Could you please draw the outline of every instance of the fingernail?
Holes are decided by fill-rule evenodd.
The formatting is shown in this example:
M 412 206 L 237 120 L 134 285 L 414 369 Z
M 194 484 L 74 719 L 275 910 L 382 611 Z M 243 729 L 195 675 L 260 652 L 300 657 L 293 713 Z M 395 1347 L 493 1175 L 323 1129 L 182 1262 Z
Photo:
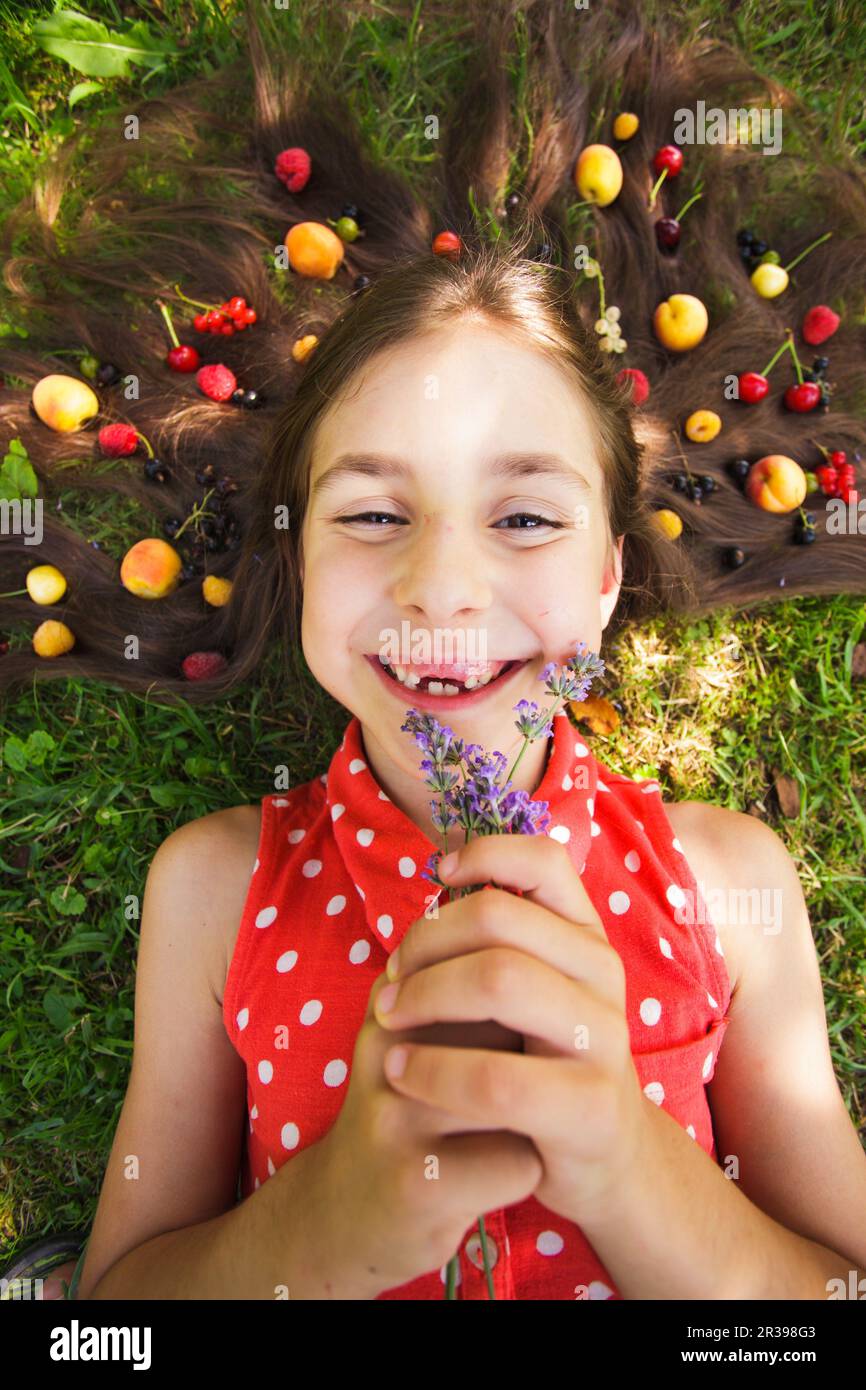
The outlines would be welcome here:
M 388 1076 L 392 1078 L 398 1078 L 404 1073 L 408 1058 L 408 1048 L 401 1046 L 390 1049 L 385 1058 L 385 1069 Z
M 386 974 L 388 979 L 392 981 L 398 979 L 399 969 L 399 946 L 389 956 L 386 966 Z
M 447 877 L 453 870 L 456 866 L 458 855 L 456 851 L 450 853 L 441 860 L 438 867 L 440 876 Z
M 397 997 L 400 988 L 400 984 L 388 984 L 381 992 L 378 997 L 376 1004 L 376 1011 L 382 1013 L 390 1011 Z

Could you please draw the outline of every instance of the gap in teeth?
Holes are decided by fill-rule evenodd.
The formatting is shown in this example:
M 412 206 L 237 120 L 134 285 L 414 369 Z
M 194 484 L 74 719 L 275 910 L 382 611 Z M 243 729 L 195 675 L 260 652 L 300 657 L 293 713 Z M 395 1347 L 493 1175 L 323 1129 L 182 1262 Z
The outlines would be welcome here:
M 465 690 L 470 690 L 488 684 L 494 677 L 492 672 L 479 676 L 469 675 L 462 684 L 430 678 L 421 677 L 410 669 L 402 666 L 392 666 L 388 663 L 382 663 L 389 673 L 410 689 L 417 689 L 422 679 L 429 679 L 425 691 L 434 695 L 454 696 Z

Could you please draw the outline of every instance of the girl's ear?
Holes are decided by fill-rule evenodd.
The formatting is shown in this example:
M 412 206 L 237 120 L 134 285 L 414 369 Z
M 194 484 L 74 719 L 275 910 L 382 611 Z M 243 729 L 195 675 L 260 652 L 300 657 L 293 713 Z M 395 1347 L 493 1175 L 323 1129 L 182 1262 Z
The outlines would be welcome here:
M 606 627 L 617 602 L 622 581 L 622 549 L 625 538 L 623 534 L 617 540 L 613 549 L 610 563 L 606 568 L 600 593 L 600 613 L 602 629 Z

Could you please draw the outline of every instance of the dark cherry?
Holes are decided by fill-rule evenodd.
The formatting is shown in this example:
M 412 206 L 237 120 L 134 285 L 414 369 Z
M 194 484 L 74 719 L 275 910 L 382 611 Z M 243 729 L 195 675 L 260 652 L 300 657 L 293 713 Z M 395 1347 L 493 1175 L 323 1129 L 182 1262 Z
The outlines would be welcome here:
M 681 225 L 675 218 L 665 217 L 656 221 L 654 225 L 657 243 L 660 249 L 666 252 L 672 252 L 677 248 L 681 237 Z

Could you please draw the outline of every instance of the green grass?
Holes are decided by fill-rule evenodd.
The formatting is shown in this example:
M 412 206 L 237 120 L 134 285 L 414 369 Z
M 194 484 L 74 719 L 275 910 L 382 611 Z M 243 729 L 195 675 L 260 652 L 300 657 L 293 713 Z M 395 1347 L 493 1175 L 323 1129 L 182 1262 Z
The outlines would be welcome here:
M 0 1241 L 9 1255 L 44 1233 L 89 1225 L 126 1085 L 131 1055 L 137 916 L 149 863 L 158 845 L 176 826 L 224 806 L 256 800 L 273 788 L 273 768 L 288 763 L 295 785 L 323 771 L 348 716 L 310 680 L 287 689 L 270 660 L 258 677 L 217 707 L 172 708 L 104 687 L 64 683 L 28 689 L 3 707 L 0 845 L 2 925 L 0 1055 Z M 799 869 L 820 958 L 834 1062 L 850 1114 L 866 1136 L 866 914 L 862 878 L 866 837 L 866 682 L 851 679 L 851 650 L 864 635 L 866 607 L 860 599 L 797 600 L 696 620 L 657 619 L 626 631 L 608 655 L 607 694 L 623 708 L 616 735 L 593 742 L 597 757 L 630 776 L 659 775 L 668 797 L 701 799 L 744 810 L 751 805 L 776 825 Z M 392 8 L 370 5 L 343 38 L 322 6 L 295 41 L 315 44 L 348 94 L 375 152 L 422 188 L 431 156 L 422 117 L 447 110 L 449 89 L 460 77 L 466 57 L 450 6 Z M 863 155 L 866 144 L 862 83 L 864 34 L 854 6 L 748 0 L 732 12 L 727 0 L 681 1 L 663 12 L 679 16 L 684 35 L 704 29 L 742 43 L 770 73 L 798 92 L 836 148 Z M 17 102 L 1 120 L 0 204 L 12 207 L 73 127 L 140 90 L 136 79 L 116 81 L 69 112 L 65 98 L 79 76 L 39 50 L 31 36 L 32 20 L 54 7 L 0 2 L 0 106 Z M 165 0 L 137 8 L 157 29 L 174 37 L 182 55 L 145 90 L 164 90 L 179 78 L 212 70 L 236 57 L 242 29 L 237 1 Z M 105 496 L 75 497 L 72 475 L 61 496 L 67 521 L 120 557 L 138 523 L 135 512 Z M 800 818 L 786 821 L 776 811 L 770 787 L 777 772 L 792 774 L 803 792 Z M 119 6 L 93 0 L 85 12 L 117 24 Z M 298 4 L 282 14 L 285 25 L 300 25 Z

